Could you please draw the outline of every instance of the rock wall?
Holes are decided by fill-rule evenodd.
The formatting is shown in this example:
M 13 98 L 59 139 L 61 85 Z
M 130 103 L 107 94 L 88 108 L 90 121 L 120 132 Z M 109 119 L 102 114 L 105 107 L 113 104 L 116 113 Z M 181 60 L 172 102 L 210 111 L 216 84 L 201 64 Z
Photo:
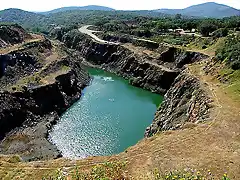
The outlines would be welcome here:
M 6 54 L 0 55 L 0 86 L 1 90 L 0 95 L 0 104 L 1 108 L 0 113 L 0 141 L 4 138 L 6 134 L 15 128 L 22 127 L 24 123 L 27 126 L 47 115 L 54 113 L 59 115 L 65 111 L 73 103 L 80 98 L 82 89 L 87 85 L 90 78 L 88 74 L 83 70 L 78 56 L 73 53 L 69 53 L 59 47 L 57 49 L 66 55 L 57 59 L 51 59 L 51 61 L 44 59 L 54 53 L 55 53 L 50 40 L 46 39 L 42 39 L 42 40 L 30 42 L 22 45 L 18 50 L 14 50 Z M 15 26 L 7 26 L 8 29 L 23 33 L 26 33 L 21 27 Z M 14 34 L 8 38 L 18 38 L 19 34 Z M 43 79 L 49 76 L 50 80 L 46 81 Z M 22 34 L 22 40 L 24 39 L 24 35 Z M 44 83 L 40 82 L 44 80 Z
M 178 129 L 183 127 L 186 122 L 193 123 L 197 123 L 205 121 L 208 119 L 209 111 L 210 106 L 211 108 L 211 100 L 204 90 L 200 87 L 200 80 L 186 72 L 182 72 L 175 80 L 171 87 L 167 92 L 164 97 L 164 101 L 163 102 L 156 113 L 153 123 L 147 128 L 145 133 L 145 137 L 149 137 L 156 133 L 160 131 L 173 130 Z
M 159 64 L 164 64 L 162 63 L 169 64 L 173 64 L 175 68 L 181 68 L 185 65 L 187 64 L 191 64 L 195 62 L 202 61 L 200 60 L 208 58 L 208 56 L 197 52 L 188 51 L 174 47 L 163 45 L 161 45 L 158 50 L 161 54 L 159 58 L 156 59 L 156 63 Z
M 149 62 L 149 61 L 153 60 L 147 56 L 140 56 L 121 46 L 96 43 L 90 39 L 82 37 L 80 37 L 85 39 L 80 40 L 79 37 L 73 36 L 74 37 L 65 35 L 63 41 L 69 48 L 73 48 L 79 51 L 84 58 L 89 62 L 100 67 L 123 77 L 130 80 L 131 84 L 157 93 L 164 94 L 170 86 L 173 81 L 177 76 L 180 72 L 177 70 L 167 70 Z
M 81 63 L 68 57 L 64 58 L 64 59 L 53 62 L 43 71 L 39 73 L 39 77 L 43 76 L 50 77 L 49 82 L 39 85 L 34 83 L 34 82 L 27 85 L 24 85 L 21 91 L 8 91 L 0 92 L 0 154 L 19 154 L 24 161 L 42 160 L 46 160 L 61 157 L 61 153 L 48 139 L 48 134 L 54 124 L 58 121 L 61 114 L 75 102 L 80 99 L 82 90 L 89 82 L 90 78 L 86 71 L 81 68 Z M 56 74 L 56 77 L 51 77 L 56 72 L 61 72 L 60 74 Z M 63 67 L 67 68 L 62 71 L 58 69 Z
M 146 55 L 145 57 L 137 55 L 125 48 L 121 46 L 101 44 L 90 42 L 89 46 L 82 45 L 80 51 L 87 60 L 88 61 L 94 64 L 100 65 L 102 69 L 105 69 L 109 71 L 119 75 L 125 78 L 130 80 L 129 82 L 133 85 L 139 87 L 158 93 L 163 94 L 165 93 L 179 73 L 178 71 L 170 70 L 166 70 L 148 62 L 150 60 Z
M 82 59 L 77 52 L 64 48 L 60 43 L 54 42 L 54 49 L 51 41 L 47 39 L 42 39 L 37 41 L 21 44 L 21 48 L 15 49 L 6 54 L 0 55 L 0 117 L 0 154 L 19 154 L 25 161 L 53 159 L 59 157 L 61 154 L 54 145 L 48 141 L 48 133 L 59 118 L 60 115 L 75 102 L 80 99 L 82 90 L 89 82 L 90 78 L 88 74 L 82 67 L 81 63 Z
M 205 57 L 201 53 L 190 52 L 184 51 L 176 48 L 165 46 L 153 51 L 160 51 L 159 54 L 162 54 L 157 58 L 153 58 L 147 55 L 141 55 L 130 50 L 120 45 L 116 45 L 102 44 L 95 42 L 88 37 L 82 34 L 77 31 L 71 31 L 64 35 L 62 40 L 67 47 L 72 48 L 78 50 L 85 59 L 93 64 L 123 77 L 130 80 L 129 81 L 132 85 L 146 89 L 156 93 L 165 94 L 170 87 L 174 80 L 179 74 L 185 64 L 196 62 Z
M 23 28 L 18 25 L 1 25 L 0 28 L 0 47 L 7 47 L 7 46 L 23 42 L 26 38 L 31 38 L 31 36 L 27 33 L 26 32 Z
M 41 52 L 48 51 L 50 52 L 52 48 L 51 42 L 47 39 L 37 42 L 33 42 L 25 44 L 20 50 L 11 51 L 10 53 L 0 55 L 0 88 L 4 88 L 10 84 L 14 84 L 21 78 L 31 75 L 36 72 L 44 66 L 44 64 L 39 62 L 39 59 L 42 60 L 42 58 L 39 58 Z M 33 52 L 38 52 L 34 54 Z
M 40 86 L 36 86 L 32 88 L 27 88 L 23 91 L 17 92 L 0 92 L 0 107 L 1 105 L 0 114 L 0 140 L 4 138 L 6 134 L 16 127 L 20 127 L 24 122 L 26 126 L 27 125 L 31 125 L 34 121 L 38 121 L 36 117 L 40 116 L 44 116 L 48 114 L 56 112 L 59 115 L 65 111 L 68 108 L 76 101 L 80 98 L 81 94 L 81 90 L 88 84 L 89 78 L 88 74 L 81 68 L 80 64 L 73 63 L 72 67 L 67 73 L 59 75 L 55 78 L 55 82 L 45 85 Z

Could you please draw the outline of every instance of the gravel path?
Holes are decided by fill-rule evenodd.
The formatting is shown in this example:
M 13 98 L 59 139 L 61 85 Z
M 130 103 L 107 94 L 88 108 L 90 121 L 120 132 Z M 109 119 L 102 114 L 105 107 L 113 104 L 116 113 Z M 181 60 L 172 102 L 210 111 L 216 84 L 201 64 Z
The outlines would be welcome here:
M 92 33 L 98 32 L 102 32 L 100 31 L 89 30 L 88 28 L 92 26 L 93 25 L 87 25 L 85 26 L 81 26 L 83 27 L 79 28 L 79 30 L 81 33 L 89 35 L 91 38 L 100 43 L 114 45 L 119 45 L 119 43 L 112 42 L 103 40 L 98 37 L 94 34 Z

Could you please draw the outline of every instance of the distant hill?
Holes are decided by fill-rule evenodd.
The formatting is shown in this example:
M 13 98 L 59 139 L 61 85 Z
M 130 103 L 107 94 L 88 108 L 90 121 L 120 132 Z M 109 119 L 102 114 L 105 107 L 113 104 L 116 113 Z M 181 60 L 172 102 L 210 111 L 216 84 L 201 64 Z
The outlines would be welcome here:
M 21 25 L 25 28 L 36 32 L 39 31 L 44 32 L 42 31 L 47 31 L 54 25 L 63 25 L 86 24 L 94 24 L 101 19 L 108 22 L 114 19 L 123 18 L 124 16 L 129 17 L 143 16 L 146 17 L 166 17 L 162 13 L 153 11 L 117 11 L 110 8 L 99 6 L 87 6 L 85 7 L 70 7 L 62 8 L 43 13 L 38 13 L 30 12 L 18 9 L 7 9 L 0 11 L 0 23 L 2 22 L 17 23 Z M 83 10 L 87 8 L 88 9 L 96 9 L 94 10 Z M 79 9 L 83 9 L 80 12 Z M 101 11 L 100 9 L 105 9 Z
M 10 8 L 12 9 L 7 9 L 0 11 L 0 22 L 18 23 L 19 24 L 26 28 L 32 29 L 36 27 L 40 27 L 47 23 L 48 22 L 48 18 L 46 16 L 39 14 L 18 9 L 16 9 Z
M 26 11 L 19 9 L 9 8 L 11 9 L 7 9 L 0 11 L 0 21 L 11 22 L 16 22 L 16 23 L 20 21 L 20 20 L 24 22 L 25 21 L 28 19 L 31 20 L 32 18 L 36 19 L 40 19 L 45 17 L 45 16 L 31 12 Z
M 212 2 L 207 2 L 209 3 L 198 4 L 200 5 L 194 5 L 184 9 L 160 9 L 155 11 L 167 14 L 181 14 L 187 16 L 203 17 L 220 18 L 234 16 L 240 16 L 240 10 L 233 8 L 229 6 Z
M 151 17 L 164 18 L 173 16 L 176 14 L 182 14 L 185 18 L 192 17 L 207 17 L 220 18 L 239 15 L 240 17 L 240 11 L 231 7 L 224 5 L 213 3 L 206 3 L 198 5 L 193 6 L 183 9 L 164 9 L 148 11 L 121 11 L 115 10 L 111 8 L 100 6 L 69 7 L 65 7 L 42 13 L 38 13 L 30 12 L 18 9 L 7 9 L 0 11 L 0 23 L 3 22 L 17 23 L 21 25 L 28 30 L 31 30 L 35 32 L 46 32 L 54 26 L 57 25 L 73 26 L 79 24 L 94 24 L 100 21 L 107 23 L 113 20 L 124 19 L 134 19 L 139 16 L 144 17 Z
M 102 6 L 92 5 L 88 5 L 90 6 L 80 6 L 64 7 L 60 8 L 45 12 L 41 12 L 41 14 L 49 14 L 62 12 L 66 11 L 75 10 L 91 10 L 106 11 L 112 11 L 116 10 L 108 7 Z
M 141 16 L 146 17 L 161 18 L 167 17 L 171 17 L 174 15 L 171 15 L 167 14 L 152 10 L 133 10 L 135 11 L 130 10 L 126 11 L 128 10 L 120 11 L 121 10 L 117 11 L 115 11 L 126 15 Z

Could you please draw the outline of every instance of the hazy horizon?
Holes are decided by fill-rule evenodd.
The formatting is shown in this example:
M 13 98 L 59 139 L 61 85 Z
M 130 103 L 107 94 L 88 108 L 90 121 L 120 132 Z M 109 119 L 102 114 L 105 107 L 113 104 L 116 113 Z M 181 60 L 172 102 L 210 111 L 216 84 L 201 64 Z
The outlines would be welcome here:
M 1 3 L 1 7 L 0 10 L 11 8 L 16 8 L 28 11 L 34 11 L 36 12 L 47 11 L 63 7 L 76 6 L 81 6 L 94 5 L 105 6 L 118 10 L 149 10 L 165 8 L 172 9 L 181 9 L 194 5 L 209 2 L 214 2 L 227 5 L 237 9 L 240 9 L 240 1 L 238 0 L 214 0 L 216 1 L 210 0 L 193 0 L 195 1 L 189 0 L 164 0 L 157 2 L 155 1 L 157 0 L 139 1 L 130 1 L 124 0 L 120 1 L 114 0 L 100 0 L 102 1 L 96 0 L 91 0 L 79 2 L 78 0 L 70 0 L 66 1 L 66 0 L 51 1 L 47 0 L 38 1 L 20 0 L 22 1 L 14 0 L 9 0 Z

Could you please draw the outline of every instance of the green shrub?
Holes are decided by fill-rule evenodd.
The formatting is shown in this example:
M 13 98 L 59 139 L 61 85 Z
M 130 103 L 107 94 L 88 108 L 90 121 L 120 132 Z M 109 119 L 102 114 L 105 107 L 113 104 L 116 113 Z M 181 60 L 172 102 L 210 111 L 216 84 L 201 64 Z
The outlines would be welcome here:
M 207 36 L 205 37 L 209 36 L 209 34 L 217 29 L 217 26 L 216 25 L 209 21 L 205 21 L 201 23 L 199 27 L 199 30 L 203 36 Z
M 215 31 L 214 31 L 212 36 L 215 38 L 226 37 L 228 35 L 229 31 L 227 28 L 221 28 L 219 29 Z
M 154 180 L 214 180 L 215 178 L 215 177 L 211 172 L 209 169 L 207 172 L 200 172 L 192 169 L 188 169 L 183 171 L 173 171 L 165 173 L 160 173 L 157 169 L 153 172 Z M 217 178 L 220 180 L 220 179 L 225 180 L 230 180 L 226 172 L 221 178 Z
M 226 61 L 226 62 L 233 70 L 237 70 L 240 69 L 240 50 L 239 52 L 240 46 L 240 35 L 238 34 L 236 35 L 232 35 L 228 36 L 226 40 L 224 45 L 218 49 L 217 48 L 216 55 L 217 59 L 221 61 Z

